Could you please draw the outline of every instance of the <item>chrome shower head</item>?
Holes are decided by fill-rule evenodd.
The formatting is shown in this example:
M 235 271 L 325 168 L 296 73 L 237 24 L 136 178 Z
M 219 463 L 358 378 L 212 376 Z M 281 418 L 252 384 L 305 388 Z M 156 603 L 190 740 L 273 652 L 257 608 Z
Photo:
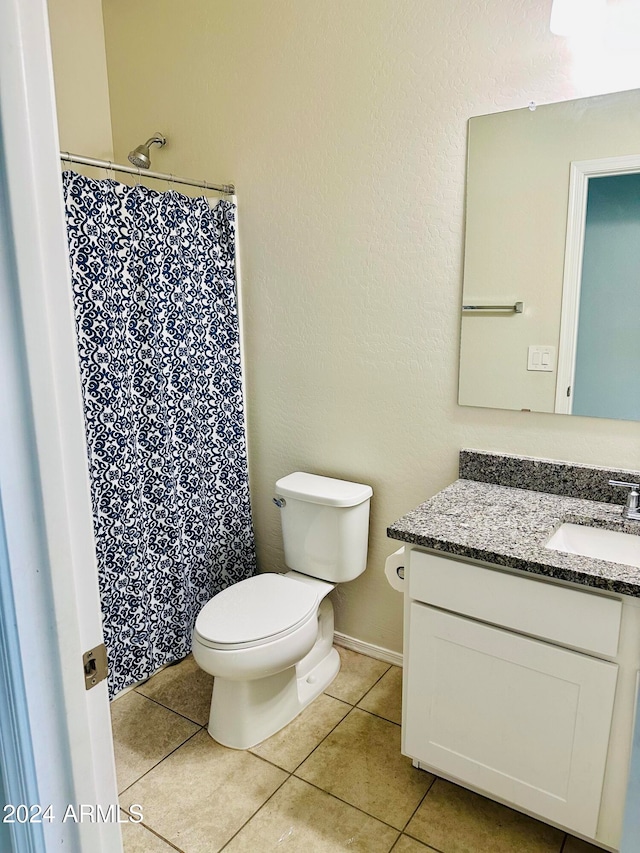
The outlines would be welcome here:
M 156 133 L 143 144 L 137 147 L 128 154 L 128 159 L 136 168 L 149 169 L 150 165 L 150 146 L 155 144 L 162 148 L 166 143 L 166 139 L 161 133 Z

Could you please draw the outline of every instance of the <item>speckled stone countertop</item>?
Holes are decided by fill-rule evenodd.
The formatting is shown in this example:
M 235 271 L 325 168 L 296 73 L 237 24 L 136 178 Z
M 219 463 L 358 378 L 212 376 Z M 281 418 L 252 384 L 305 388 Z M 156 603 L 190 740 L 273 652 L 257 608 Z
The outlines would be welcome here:
M 640 522 L 623 520 L 620 505 L 464 479 L 460 479 L 391 525 L 387 532 L 390 538 L 447 553 L 631 596 L 640 597 L 640 569 L 617 563 L 546 549 L 544 545 L 559 526 L 564 522 L 594 526 L 640 535 Z

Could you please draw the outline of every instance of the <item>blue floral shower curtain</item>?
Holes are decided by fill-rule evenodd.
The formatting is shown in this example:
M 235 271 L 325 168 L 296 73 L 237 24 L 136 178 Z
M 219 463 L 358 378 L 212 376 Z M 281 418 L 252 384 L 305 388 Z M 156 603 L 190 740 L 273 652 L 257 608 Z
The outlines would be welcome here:
M 161 665 L 183 658 L 191 649 L 191 631 L 198 612 L 213 594 L 256 571 L 248 484 L 234 264 L 234 205 L 221 200 L 213 209 L 204 198 L 189 198 L 174 192 L 158 193 L 142 186 L 129 187 L 111 180 L 98 181 L 67 171 L 63 179 L 85 417 L 104 632 L 109 659 L 111 695 L 153 673 Z

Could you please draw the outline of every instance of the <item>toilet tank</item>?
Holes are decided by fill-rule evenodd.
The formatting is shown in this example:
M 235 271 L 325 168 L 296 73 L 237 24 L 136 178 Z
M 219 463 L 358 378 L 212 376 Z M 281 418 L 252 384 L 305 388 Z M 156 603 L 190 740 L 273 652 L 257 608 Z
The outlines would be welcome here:
M 370 497 L 374 494 L 370 486 L 301 472 L 296 472 L 278 480 L 276 484 L 276 502 L 284 501 L 280 509 L 286 565 L 297 572 L 335 583 L 352 580 L 365 570 L 367 557 Z

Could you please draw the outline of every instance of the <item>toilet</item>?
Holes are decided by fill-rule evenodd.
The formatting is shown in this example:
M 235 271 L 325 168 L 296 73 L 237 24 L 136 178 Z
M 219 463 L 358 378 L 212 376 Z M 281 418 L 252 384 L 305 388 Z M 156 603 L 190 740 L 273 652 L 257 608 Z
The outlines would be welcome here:
M 370 486 L 297 471 L 276 481 L 274 502 L 280 509 L 287 573 L 265 573 L 240 581 L 214 596 L 199 612 L 193 632 L 193 655 L 200 668 L 215 676 L 208 731 L 215 740 L 225 746 L 240 749 L 250 748 L 283 728 L 329 685 L 340 669 L 340 658 L 333 646 L 334 621 L 332 604 L 326 596 L 337 584 L 354 579 L 365 570 L 368 545 L 369 505 L 373 492 Z

